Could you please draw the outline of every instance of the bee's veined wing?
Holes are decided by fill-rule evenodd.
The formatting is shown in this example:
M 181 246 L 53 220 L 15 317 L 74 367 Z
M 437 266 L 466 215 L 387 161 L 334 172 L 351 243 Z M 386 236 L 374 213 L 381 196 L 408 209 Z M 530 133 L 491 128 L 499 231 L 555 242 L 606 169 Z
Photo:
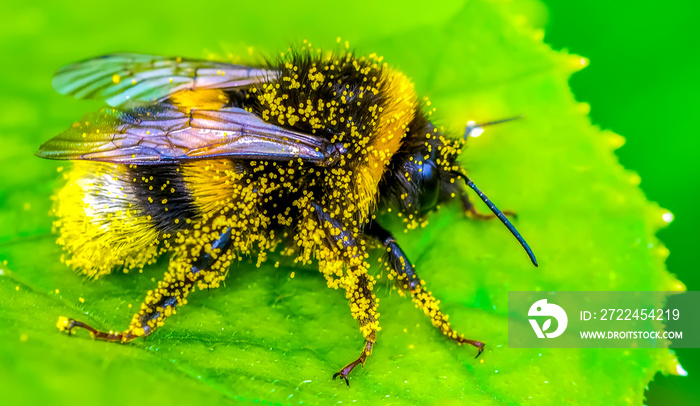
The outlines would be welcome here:
M 334 161 L 342 151 L 342 147 L 331 144 L 325 138 L 289 130 L 266 122 L 255 115 L 239 108 L 226 108 L 218 110 L 199 110 L 183 111 L 166 104 L 159 104 L 122 110 L 108 107 L 83 117 L 82 121 L 56 136 L 41 146 L 36 155 L 47 159 L 91 160 L 123 164 L 138 164 L 142 165 L 175 163 L 189 160 L 222 157 L 237 159 L 258 159 L 282 161 L 298 159 L 324 166 Z
M 267 81 L 277 75 L 277 71 L 218 62 L 135 54 L 114 54 L 95 58 L 65 66 L 56 73 L 53 80 L 53 87 L 59 93 L 85 99 L 103 99 L 111 106 L 121 106 L 130 102 L 147 102 L 160 101 L 175 93 L 185 90 L 246 87 L 254 83 Z

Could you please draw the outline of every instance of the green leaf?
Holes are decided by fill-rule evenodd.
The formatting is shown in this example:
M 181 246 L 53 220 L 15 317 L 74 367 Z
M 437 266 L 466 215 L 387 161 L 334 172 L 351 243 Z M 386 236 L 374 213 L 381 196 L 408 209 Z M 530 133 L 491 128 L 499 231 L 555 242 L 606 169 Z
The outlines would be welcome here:
M 2 106 L 0 130 L 3 146 L 0 195 L 0 335 L 0 391 L 8 402 L 75 404 L 118 401 L 221 404 L 236 400 L 272 403 L 344 403 L 386 400 L 394 403 L 433 404 L 438 399 L 457 404 L 642 404 L 644 388 L 657 371 L 674 372 L 676 361 L 668 349 L 507 349 L 507 292 L 511 290 L 681 290 L 685 287 L 664 270 L 665 249 L 653 235 L 663 225 L 661 208 L 647 201 L 638 187 L 639 178 L 619 165 L 613 151 L 624 139 L 590 125 L 587 105 L 575 102 L 566 81 L 587 62 L 579 57 L 555 52 L 542 42 L 545 11 L 538 1 L 518 0 L 509 3 L 481 0 L 414 7 L 395 2 L 334 9 L 323 2 L 298 7 L 286 2 L 229 6 L 170 2 L 166 8 L 144 2 L 96 11 L 94 3 L 51 5 L 35 10 L 13 3 L 0 43 L 19 58 L 1 69 Z M 334 47 L 336 34 L 350 41 L 360 53 L 376 52 L 414 79 L 419 92 L 430 97 L 438 122 L 455 131 L 462 131 L 468 119 L 484 121 L 524 114 L 523 120 L 488 128 L 483 136 L 472 139 L 462 159 L 474 181 L 502 208 L 518 210 L 517 225 L 537 254 L 541 267 L 533 269 L 522 250 L 499 223 L 467 221 L 455 207 L 446 207 L 430 219 L 429 227 L 397 237 L 459 332 L 487 343 L 486 352 L 475 361 L 473 348 L 458 347 L 441 336 L 424 316 L 383 277 L 378 285 L 382 328 L 373 354 L 364 368 L 353 372 L 350 387 L 330 379 L 332 374 L 359 354 L 362 339 L 341 292 L 330 290 L 315 269 L 242 263 L 232 269 L 225 287 L 209 292 L 195 292 L 189 303 L 149 338 L 125 346 L 91 341 L 86 334 L 60 335 L 55 326 L 58 315 L 80 318 L 104 329 L 124 329 L 145 295 L 166 270 L 164 261 L 139 274 L 115 274 L 98 281 L 88 281 L 63 266 L 51 232 L 50 195 L 60 184 L 56 163 L 37 159 L 32 154 L 42 142 L 100 104 L 66 99 L 51 92 L 51 73 L 61 65 L 101 53 L 123 51 L 227 58 L 230 51 L 254 46 L 270 54 L 305 36 L 325 47 Z

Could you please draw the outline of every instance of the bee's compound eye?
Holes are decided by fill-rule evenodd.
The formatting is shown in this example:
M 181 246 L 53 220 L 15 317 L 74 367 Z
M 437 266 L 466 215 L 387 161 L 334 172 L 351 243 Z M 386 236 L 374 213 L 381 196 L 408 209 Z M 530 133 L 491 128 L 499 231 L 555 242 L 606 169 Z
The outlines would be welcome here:
M 422 174 L 422 179 L 421 186 L 422 190 L 421 199 L 421 213 L 424 214 L 435 208 L 437 204 L 439 195 L 439 176 L 437 166 L 430 160 L 428 160 L 423 162 L 421 174 Z

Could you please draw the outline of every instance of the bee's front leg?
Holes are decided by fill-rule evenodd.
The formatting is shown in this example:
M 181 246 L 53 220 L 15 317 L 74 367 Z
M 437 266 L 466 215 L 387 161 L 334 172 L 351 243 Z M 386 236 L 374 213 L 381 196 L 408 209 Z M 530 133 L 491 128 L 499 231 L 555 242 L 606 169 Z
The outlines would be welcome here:
M 467 192 L 462 190 L 459 196 L 462 207 L 468 217 L 478 220 L 490 220 L 498 218 L 496 215 L 492 213 L 486 214 L 480 213 L 469 198 Z M 517 216 L 516 212 L 507 210 L 501 212 L 508 217 L 516 218 Z
M 227 228 L 212 242 L 209 248 L 199 250 L 199 254 L 195 260 L 188 261 L 186 256 L 172 261 L 163 280 L 159 282 L 157 288 L 148 292 L 146 299 L 141 305 L 139 313 L 135 314 L 127 330 L 123 332 L 113 331 L 106 332 L 100 331 L 85 323 L 72 319 L 61 317 L 58 323 L 59 330 L 67 330 L 70 335 L 73 328 L 82 328 L 88 330 L 94 339 L 106 341 L 126 343 L 136 338 L 148 336 L 157 328 L 163 325 L 165 319 L 176 312 L 176 307 L 186 304 L 186 299 L 197 284 L 201 287 L 217 287 L 230 263 L 231 228 Z
M 375 221 L 365 229 L 365 233 L 382 243 L 387 249 L 390 270 L 396 279 L 399 287 L 410 292 L 414 303 L 430 318 L 433 325 L 458 344 L 468 344 L 478 348 L 477 358 L 481 353 L 486 345 L 482 342 L 465 338 L 451 327 L 447 316 L 439 309 L 438 300 L 426 289 L 425 284 L 418 276 L 413 265 L 396 241 L 393 235 Z

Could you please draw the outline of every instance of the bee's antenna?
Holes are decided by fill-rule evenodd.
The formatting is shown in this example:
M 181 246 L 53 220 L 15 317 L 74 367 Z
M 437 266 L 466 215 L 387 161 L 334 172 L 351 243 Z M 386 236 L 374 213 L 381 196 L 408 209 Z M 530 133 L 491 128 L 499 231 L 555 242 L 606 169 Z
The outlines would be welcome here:
M 482 134 L 484 130 L 483 127 L 491 125 L 499 124 L 520 119 L 524 117 L 524 115 L 521 115 L 489 122 L 478 124 L 473 121 L 469 121 L 465 130 L 464 138 L 465 140 L 469 137 L 477 137 Z
M 526 252 L 534 266 L 539 266 L 533 252 L 527 243 L 514 226 L 507 218 L 490 200 L 473 182 L 471 179 L 461 172 L 452 172 L 456 175 L 462 178 L 468 186 L 476 192 L 481 199 L 498 218 L 508 229 L 511 233 L 518 241 Z

